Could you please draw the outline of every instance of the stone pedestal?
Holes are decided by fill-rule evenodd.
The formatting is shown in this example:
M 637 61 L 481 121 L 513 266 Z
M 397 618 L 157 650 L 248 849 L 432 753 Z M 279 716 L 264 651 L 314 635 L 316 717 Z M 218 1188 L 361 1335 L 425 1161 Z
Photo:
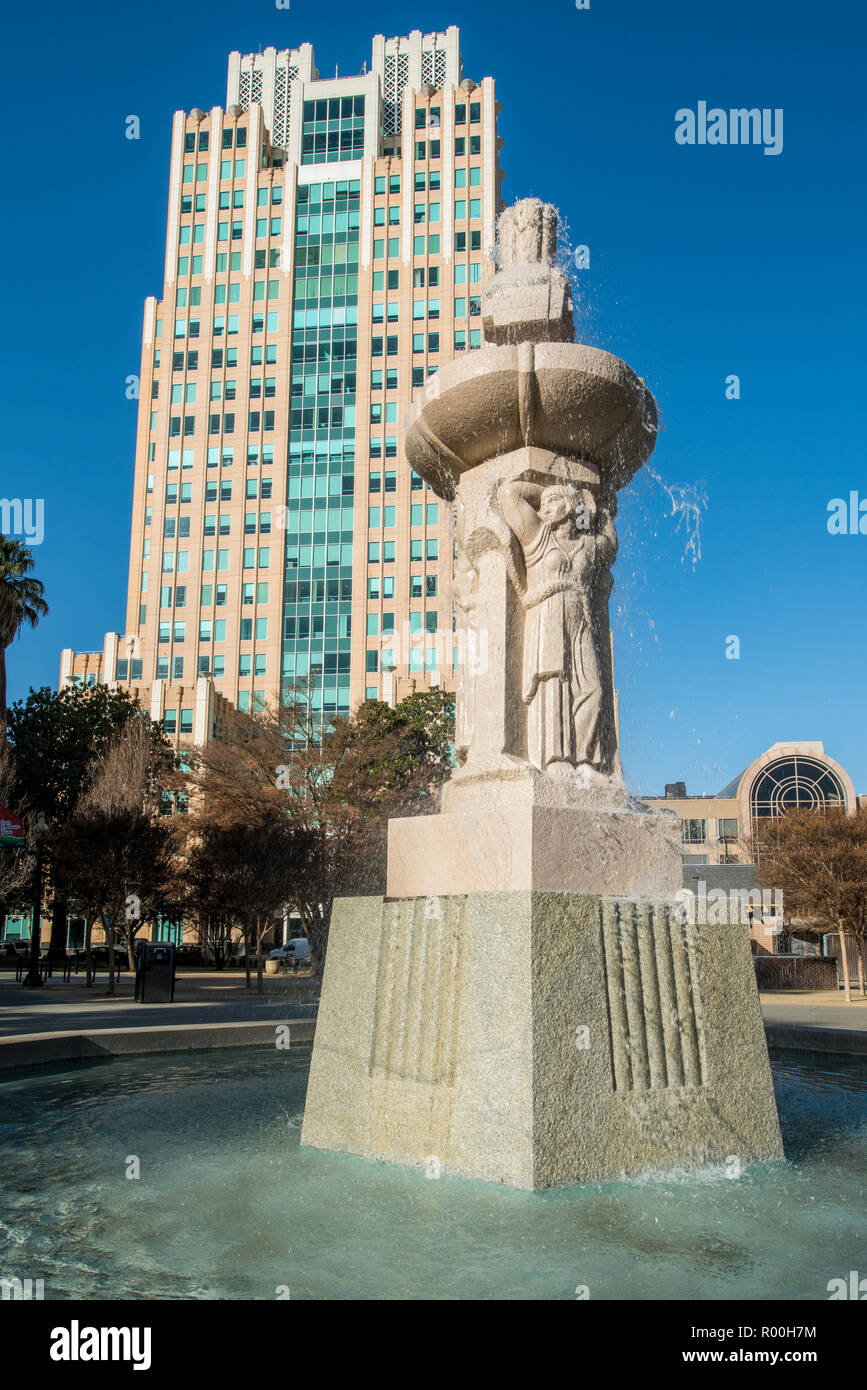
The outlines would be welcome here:
M 623 785 L 609 781 L 587 782 L 577 775 L 559 780 L 509 758 L 500 758 L 496 767 L 458 771 L 442 788 L 442 814 L 390 820 L 388 830 L 387 895 L 391 898 L 511 891 L 564 891 L 612 895 L 675 895 L 682 885 L 681 834 L 678 819 L 669 813 L 652 810 L 630 796 Z
M 681 924 L 673 907 L 660 901 L 605 898 L 562 892 L 514 891 L 398 901 L 377 898 L 341 900 L 335 903 L 301 1143 L 530 1189 L 618 1178 L 651 1170 L 782 1157 L 782 1149 L 747 931 L 739 926 L 699 927 Z

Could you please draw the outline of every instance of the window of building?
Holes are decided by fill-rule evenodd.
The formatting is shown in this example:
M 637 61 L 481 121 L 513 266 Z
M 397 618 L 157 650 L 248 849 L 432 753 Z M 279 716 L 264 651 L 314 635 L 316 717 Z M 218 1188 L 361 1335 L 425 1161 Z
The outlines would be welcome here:
M 705 844 L 707 839 L 707 823 L 705 819 L 687 818 L 682 823 L 682 838 L 684 844 Z

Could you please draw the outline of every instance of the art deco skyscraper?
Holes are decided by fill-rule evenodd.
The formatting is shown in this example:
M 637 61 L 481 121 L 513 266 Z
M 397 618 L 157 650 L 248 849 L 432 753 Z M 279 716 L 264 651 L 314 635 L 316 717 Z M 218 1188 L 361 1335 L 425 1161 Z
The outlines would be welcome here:
M 398 699 L 432 683 L 453 687 L 450 510 L 412 473 L 403 456 L 401 421 L 414 393 L 453 355 L 481 346 L 480 290 L 487 277 L 501 197 L 494 79 L 463 80 L 457 28 L 442 33 L 373 40 L 372 63 L 357 75 L 320 79 L 311 46 L 230 57 L 226 108 L 176 113 L 173 122 L 164 289 L 145 305 L 126 634 L 108 634 L 102 654 L 64 652 L 60 679 L 108 681 L 129 686 L 177 738 L 207 739 L 234 705 L 243 710 L 265 706 L 300 677 L 309 681 L 324 715 L 348 712 L 366 697 Z

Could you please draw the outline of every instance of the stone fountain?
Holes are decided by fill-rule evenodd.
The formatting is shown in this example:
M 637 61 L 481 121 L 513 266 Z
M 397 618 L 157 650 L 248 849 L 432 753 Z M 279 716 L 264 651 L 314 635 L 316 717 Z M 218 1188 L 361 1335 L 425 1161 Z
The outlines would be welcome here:
M 657 1167 L 780 1157 L 782 1149 L 747 932 L 742 926 L 696 926 L 682 920 L 680 824 L 630 797 L 619 767 L 608 613 L 618 494 L 654 449 L 657 415 L 653 396 L 624 361 L 574 340 L 571 289 L 555 262 L 557 221 L 554 208 L 530 198 L 503 212 L 498 229 L 499 269 L 485 288 L 482 305 L 485 346 L 445 366 L 419 394 L 406 419 L 406 457 L 438 495 L 454 504 L 456 551 L 454 599 L 458 621 L 457 767 L 443 789 L 440 814 L 395 820 L 389 826 L 387 896 L 335 902 L 302 1134 L 304 1144 L 530 1188 L 619 1177 Z

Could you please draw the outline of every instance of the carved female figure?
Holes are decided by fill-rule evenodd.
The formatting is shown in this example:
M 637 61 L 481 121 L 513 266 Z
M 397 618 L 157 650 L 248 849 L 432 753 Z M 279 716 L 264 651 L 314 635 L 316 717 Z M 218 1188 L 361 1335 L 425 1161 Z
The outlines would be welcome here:
M 503 516 L 522 547 L 526 570 L 525 608 L 521 697 L 527 707 L 527 756 L 531 764 L 548 774 L 567 776 L 584 767 L 604 774 L 607 718 L 593 613 L 600 586 L 610 584 L 609 568 L 616 555 L 617 541 L 613 520 L 615 501 L 595 504 L 591 494 L 564 483 L 545 487 L 526 482 L 507 482 L 500 487 L 498 496 Z M 579 530 L 575 519 L 580 517 L 587 529 Z

